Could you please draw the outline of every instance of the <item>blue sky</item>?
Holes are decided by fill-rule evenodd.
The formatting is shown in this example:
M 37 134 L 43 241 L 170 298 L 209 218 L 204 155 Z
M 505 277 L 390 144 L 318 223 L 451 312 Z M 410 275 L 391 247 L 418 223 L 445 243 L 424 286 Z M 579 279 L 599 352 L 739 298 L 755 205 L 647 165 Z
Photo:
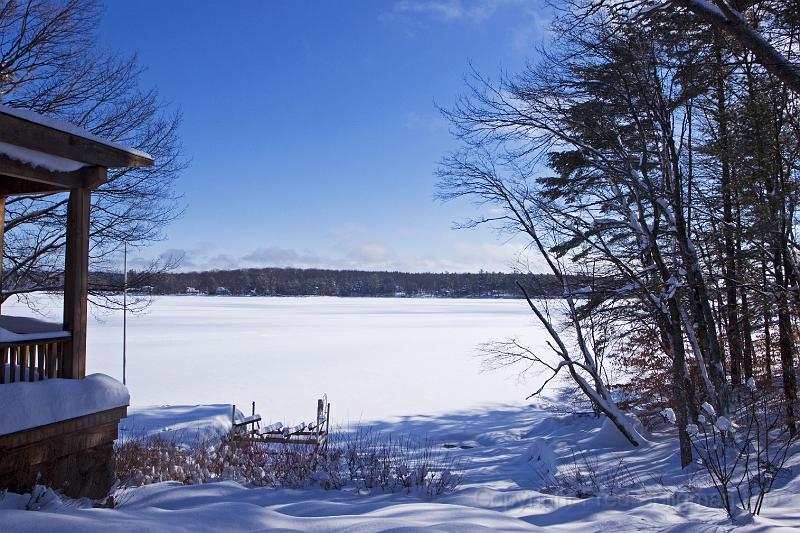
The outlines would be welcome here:
M 452 223 L 475 215 L 474 207 L 465 203 L 442 204 L 433 199 L 436 163 L 455 143 L 434 104 L 449 106 L 464 88 L 463 77 L 471 61 L 480 71 L 494 76 L 501 69 L 518 70 L 544 35 L 546 16 L 536 1 L 409 0 L 328 2 L 288 1 L 140 1 L 108 1 L 99 35 L 104 45 L 123 53 L 136 53 L 146 69 L 142 85 L 157 87 L 162 97 L 183 111 L 182 141 L 191 165 L 178 184 L 187 207 L 184 217 L 165 230 L 168 238 L 143 252 L 142 258 L 177 251 L 185 254 L 183 269 L 283 266 L 440 271 L 509 270 L 522 241 L 499 237 L 490 230 L 451 230 Z

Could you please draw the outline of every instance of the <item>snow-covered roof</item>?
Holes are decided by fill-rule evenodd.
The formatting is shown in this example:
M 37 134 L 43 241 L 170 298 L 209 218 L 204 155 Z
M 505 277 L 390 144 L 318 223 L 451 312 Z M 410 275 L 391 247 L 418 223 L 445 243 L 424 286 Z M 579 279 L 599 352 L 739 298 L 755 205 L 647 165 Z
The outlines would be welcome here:
M 54 339 L 69 338 L 72 334 L 68 331 L 60 329 L 47 332 L 27 333 L 19 334 L 0 326 L 0 343 L 16 343 L 37 341 Z
M 154 158 L 145 152 L 109 141 L 93 134 L 80 127 L 68 122 L 46 116 L 27 110 L 0 105 L 0 113 L 13 116 L 21 119 L 53 129 L 81 137 L 88 140 L 123 151 L 136 156 L 152 160 Z
M 29 317 L 21 317 L 6 315 L 0 315 L 0 343 L 9 343 L 40 340 L 46 339 L 67 338 L 71 336 L 70 332 L 63 329 L 63 325 L 44 321 Z
M 3 142 L 0 142 L 0 153 L 14 160 L 36 167 L 42 168 L 49 171 L 60 172 L 71 172 L 88 165 L 86 163 L 53 155 Z
M 6 194 L 16 192 L 48 192 L 80 187 L 89 180 L 93 188 L 106 178 L 95 179 L 97 169 L 142 167 L 154 164 L 153 158 L 147 153 L 115 143 L 97 136 L 73 124 L 25 110 L 0 105 L 0 163 L 0 174 L 14 179 L 42 184 L 31 190 L 30 186 L 8 187 Z

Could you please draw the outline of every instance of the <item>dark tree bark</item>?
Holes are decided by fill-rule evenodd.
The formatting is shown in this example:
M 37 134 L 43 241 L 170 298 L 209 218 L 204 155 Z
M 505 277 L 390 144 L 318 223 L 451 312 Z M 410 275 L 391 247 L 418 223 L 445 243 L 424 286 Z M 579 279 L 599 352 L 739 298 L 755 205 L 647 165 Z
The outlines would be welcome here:
M 736 265 L 734 233 L 733 204 L 732 198 L 734 185 L 732 181 L 730 144 L 725 89 L 725 81 L 723 72 L 721 46 L 716 45 L 717 71 L 716 90 L 717 122 L 719 130 L 719 156 L 721 167 L 721 189 L 723 208 L 723 220 L 722 229 L 724 245 L 724 272 L 726 331 L 729 365 L 732 384 L 736 386 L 742 384 L 742 343 L 739 323 L 737 293 L 737 282 L 738 278 Z

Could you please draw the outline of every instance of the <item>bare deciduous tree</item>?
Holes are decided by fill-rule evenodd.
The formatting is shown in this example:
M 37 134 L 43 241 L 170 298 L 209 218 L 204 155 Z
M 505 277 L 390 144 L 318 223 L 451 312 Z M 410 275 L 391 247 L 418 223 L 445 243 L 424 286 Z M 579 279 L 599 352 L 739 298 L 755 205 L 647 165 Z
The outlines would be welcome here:
M 463 146 L 440 166 L 440 184 L 443 198 L 466 197 L 491 206 L 490 214 L 466 225 L 495 224 L 504 230 L 524 234 L 564 279 L 592 270 L 589 287 L 563 287 L 568 304 L 567 320 L 576 333 L 580 365 L 567 364 L 611 389 L 587 361 L 596 358 L 580 329 L 590 318 L 605 319 L 618 327 L 605 327 L 630 348 L 656 360 L 619 356 L 634 384 L 644 384 L 643 369 L 659 384 L 638 389 L 658 392 L 658 399 L 638 397 L 639 405 L 660 402 L 674 413 L 683 466 L 693 460 L 689 426 L 699 418 L 697 406 L 707 401 L 723 417 L 735 409 L 744 381 L 755 377 L 758 339 L 749 302 L 762 306 L 768 355 L 776 326 L 783 382 L 785 419 L 789 433 L 795 433 L 797 406 L 795 339 L 791 324 L 800 307 L 795 236 L 799 165 L 797 97 L 733 39 L 698 28 L 692 14 L 682 9 L 648 10 L 645 24 L 633 24 L 614 9 L 663 5 L 658 2 L 569 2 L 553 26 L 553 40 L 523 72 L 493 81 L 474 71 L 468 79 L 468 94 L 445 112 Z M 491 354 L 497 362 L 535 364 L 554 372 L 561 368 L 513 344 L 499 343 Z M 532 309 L 549 331 L 548 318 Z M 585 394 L 594 401 L 599 385 Z M 770 29 L 781 25 L 768 16 Z M 567 353 L 554 342 L 556 354 Z
M 9 0 L 0 6 L 0 95 L 4 105 L 26 109 L 71 122 L 103 138 L 145 151 L 154 157 L 156 165 L 152 167 L 109 171 L 109 180 L 92 194 L 90 266 L 92 271 L 117 270 L 117 260 L 124 242 L 135 249 L 162 238 L 163 228 L 180 214 L 179 196 L 174 189 L 175 181 L 187 164 L 180 154 L 178 134 L 180 114 L 166 110 L 154 90 L 143 90 L 139 85 L 140 68 L 135 57 L 125 58 L 99 48 L 95 33 L 100 11 L 94 0 Z M 7 200 L 2 298 L 42 290 L 61 290 L 67 197 L 58 195 L 15 196 Z M 95 279 L 90 289 L 96 301 L 114 305 L 109 293 L 119 288 L 107 284 L 108 278 Z M 153 264 L 145 273 L 151 274 L 175 266 L 168 261 Z

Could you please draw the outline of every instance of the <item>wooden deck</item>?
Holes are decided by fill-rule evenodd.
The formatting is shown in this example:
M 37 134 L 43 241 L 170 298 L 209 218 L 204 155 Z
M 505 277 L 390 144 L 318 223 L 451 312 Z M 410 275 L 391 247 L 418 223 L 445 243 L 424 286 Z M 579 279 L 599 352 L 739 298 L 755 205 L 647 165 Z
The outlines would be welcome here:
M 112 455 L 114 441 L 117 437 L 119 420 L 127 415 L 127 407 L 120 407 L 50 424 L 0 436 L 0 485 L 18 491 L 28 491 L 36 482 L 63 490 L 68 496 L 98 498 L 105 496 L 113 480 Z

